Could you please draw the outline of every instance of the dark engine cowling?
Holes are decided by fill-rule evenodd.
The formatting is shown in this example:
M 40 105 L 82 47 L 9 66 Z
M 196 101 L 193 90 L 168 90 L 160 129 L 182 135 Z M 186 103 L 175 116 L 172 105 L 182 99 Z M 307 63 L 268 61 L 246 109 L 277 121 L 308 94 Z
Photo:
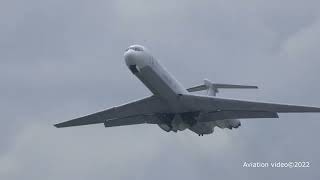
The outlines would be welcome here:
M 178 131 L 182 131 L 188 128 L 196 123 L 196 121 L 194 117 L 198 115 L 199 114 L 191 113 L 182 113 L 180 114 L 160 114 L 157 116 L 159 121 L 158 125 L 159 125 L 160 128 L 167 132 L 172 131 L 176 132 Z
M 162 123 L 157 125 L 162 129 L 167 132 L 169 132 L 173 129 L 172 128 L 169 124 L 165 123 Z
M 223 129 L 223 128 L 227 128 L 231 129 L 233 128 L 237 128 L 241 126 L 241 124 L 240 120 L 236 119 L 225 119 L 227 120 L 223 120 L 215 121 L 217 126 Z
M 158 126 L 165 131 L 168 132 L 172 130 L 172 121 L 175 116 L 175 114 L 157 114 L 157 117 L 159 121 Z

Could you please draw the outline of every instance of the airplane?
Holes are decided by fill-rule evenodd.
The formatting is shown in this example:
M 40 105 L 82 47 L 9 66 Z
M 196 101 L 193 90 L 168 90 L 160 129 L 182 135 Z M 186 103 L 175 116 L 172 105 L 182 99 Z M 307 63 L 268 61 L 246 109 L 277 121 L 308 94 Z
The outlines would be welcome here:
M 189 88 L 184 88 L 180 82 L 179 82 L 154 58 L 146 47 L 139 45 L 132 45 L 125 50 L 124 57 L 125 62 L 130 71 L 152 92 L 151 96 L 135 101 L 82 117 L 56 124 L 55 127 L 59 128 L 103 123 L 105 127 L 110 127 L 131 125 L 144 124 L 156 124 L 163 130 L 167 132 L 171 131 L 176 132 L 188 129 L 201 136 L 213 133 L 215 127 L 232 129 L 241 126 L 240 119 L 265 118 L 279 118 L 278 113 L 289 113 L 320 112 L 320 108 L 312 107 L 278 104 L 245 101 L 219 98 L 215 97 L 220 89 L 257 89 L 257 86 L 223 84 L 213 83 L 209 80 L 205 79 L 203 84 Z M 191 93 L 193 92 L 202 91 L 207 90 L 207 95 L 197 95 Z

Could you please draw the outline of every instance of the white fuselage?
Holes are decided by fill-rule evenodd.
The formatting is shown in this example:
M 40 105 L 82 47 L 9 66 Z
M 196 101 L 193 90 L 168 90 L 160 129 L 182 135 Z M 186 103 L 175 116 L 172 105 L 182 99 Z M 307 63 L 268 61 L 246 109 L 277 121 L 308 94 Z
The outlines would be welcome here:
M 142 45 L 143 51 L 138 51 L 129 48 L 125 53 L 125 59 L 126 63 L 129 68 L 144 84 L 153 94 L 158 96 L 162 98 L 174 111 L 178 112 L 182 112 L 184 107 L 178 102 L 179 94 L 186 94 L 189 92 L 160 64 Z
M 133 74 L 138 77 L 143 84 L 156 96 L 160 97 L 168 106 L 174 114 L 176 114 L 172 120 L 169 129 L 168 124 L 158 124 L 161 128 L 167 131 L 171 130 L 175 131 L 182 130 L 189 128 L 191 130 L 199 134 L 209 134 L 213 132 L 214 126 L 218 126 L 222 128 L 227 127 L 227 121 L 219 122 L 221 123 L 210 121 L 212 122 L 198 122 L 192 115 L 189 116 L 188 113 L 192 113 L 193 109 L 189 109 L 189 107 L 183 104 L 180 100 L 180 96 L 190 93 L 182 85 L 182 84 L 175 79 L 148 51 L 144 46 L 134 45 L 129 47 L 126 51 L 124 55 L 126 64 Z M 193 123 L 187 122 L 190 116 Z M 206 113 L 205 111 L 200 113 Z M 200 118 L 201 116 L 196 117 Z

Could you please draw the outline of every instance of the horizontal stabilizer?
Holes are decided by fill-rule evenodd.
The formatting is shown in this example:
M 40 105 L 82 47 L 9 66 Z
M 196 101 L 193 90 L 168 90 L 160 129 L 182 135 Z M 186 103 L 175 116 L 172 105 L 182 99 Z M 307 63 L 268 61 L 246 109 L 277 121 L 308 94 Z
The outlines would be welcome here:
M 220 89 L 224 88 L 225 89 L 229 89 L 227 88 L 232 89 L 232 88 L 235 89 L 258 89 L 258 87 L 256 86 L 244 85 L 240 85 L 224 84 L 213 84 L 215 87 L 219 89 L 220 87 Z
M 258 87 L 257 86 L 243 85 L 224 84 L 211 84 L 215 87 L 213 88 L 220 89 L 258 89 Z M 198 85 L 200 86 L 195 86 L 187 89 L 188 92 L 193 92 L 205 90 L 209 89 L 209 86 L 205 85 Z
M 255 89 L 259 88 L 257 86 L 243 85 L 225 84 L 212 83 L 212 82 L 206 79 L 204 80 L 204 84 L 202 85 L 195 86 L 187 89 L 188 92 L 194 92 L 198 91 L 207 90 L 207 94 L 210 96 L 214 96 L 220 91 L 217 89 Z

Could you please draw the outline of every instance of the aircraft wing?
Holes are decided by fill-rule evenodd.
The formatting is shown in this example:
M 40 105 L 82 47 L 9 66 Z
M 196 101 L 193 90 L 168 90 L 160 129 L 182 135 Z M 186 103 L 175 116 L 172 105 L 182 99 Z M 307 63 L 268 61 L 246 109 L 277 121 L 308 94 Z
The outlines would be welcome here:
M 160 120 L 156 114 L 152 114 L 148 115 L 137 115 L 120 118 L 110 119 L 105 121 L 104 123 L 105 127 L 123 126 L 128 125 L 142 124 L 146 123 L 151 124 L 155 124 L 160 123 Z
M 99 112 L 82 117 L 74 119 L 61 123 L 55 124 L 55 127 L 60 128 L 64 127 L 77 126 L 93 124 L 104 123 L 106 127 L 126 125 L 139 124 L 148 122 L 152 123 L 153 120 L 155 120 L 155 116 L 153 114 L 165 112 L 168 112 L 167 105 L 164 104 L 159 98 L 155 96 L 151 96 L 140 100 L 116 107 L 115 107 Z
M 202 116 L 205 116 L 199 120 L 202 122 L 213 121 L 219 120 L 232 119 L 242 119 L 261 118 L 279 118 L 277 112 L 259 111 L 247 111 L 243 110 L 241 111 L 237 111 L 231 110 L 233 111 L 217 111 L 206 113 Z
M 263 103 L 259 102 L 254 102 L 238 100 L 225 99 L 205 96 L 191 95 L 182 95 L 180 99 L 186 107 L 191 109 L 195 111 L 204 111 L 210 113 L 218 113 L 215 115 L 219 115 L 220 119 L 224 117 L 238 118 L 276 118 L 278 113 L 289 113 L 312 112 L 320 112 L 320 108 L 303 106 L 288 105 L 282 104 Z

